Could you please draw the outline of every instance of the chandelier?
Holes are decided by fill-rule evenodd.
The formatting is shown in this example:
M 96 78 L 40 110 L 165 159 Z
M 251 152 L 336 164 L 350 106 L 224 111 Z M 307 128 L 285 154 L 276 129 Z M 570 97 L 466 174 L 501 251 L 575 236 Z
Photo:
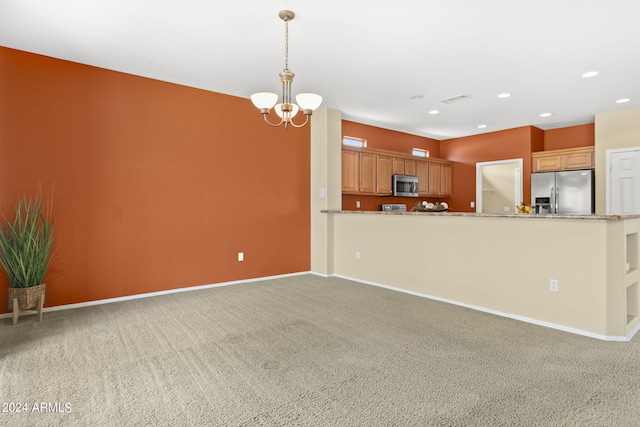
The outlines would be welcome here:
M 299 94 L 295 97 L 297 104 L 292 103 L 291 94 L 291 86 L 294 75 L 288 68 L 288 23 L 295 18 L 294 12 L 288 10 L 284 10 L 279 13 L 279 17 L 285 22 L 285 69 L 279 74 L 282 85 L 282 102 L 278 104 L 278 94 L 267 92 L 262 92 L 251 95 L 251 99 L 254 105 L 259 109 L 265 120 L 269 125 L 276 127 L 284 124 L 286 130 L 290 124 L 297 128 L 305 126 L 308 122 L 314 110 L 318 108 L 322 101 L 322 97 L 316 94 L 308 93 L 303 93 Z M 270 122 L 267 116 L 272 108 L 280 119 L 280 122 L 274 124 Z M 305 116 L 304 122 L 299 124 L 294 123 L 292 120 L 297 114 L 300 108 Z

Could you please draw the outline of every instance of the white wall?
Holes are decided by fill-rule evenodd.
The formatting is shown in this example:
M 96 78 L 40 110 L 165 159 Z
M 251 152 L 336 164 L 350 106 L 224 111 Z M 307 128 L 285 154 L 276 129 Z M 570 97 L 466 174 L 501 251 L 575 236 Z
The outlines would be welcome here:
M 324 275 L 332 274 L 334 258 L 333 253 L 333 218 L 321 213 L 322 210 L 341 210 L 342 198 L 341 175 L 342 122 L 341 113 L 337 110 L 322 108 L 313 113 L 311 123 L 310 177 L 311 249 L 311 271 Z
M 602 214 L 606 213 L 606 150 L 631 147 L 640 146 L 640 108 L 634 108 L 598 114 L 595 117 L 595 154 L 596 186 L 596 214 Z

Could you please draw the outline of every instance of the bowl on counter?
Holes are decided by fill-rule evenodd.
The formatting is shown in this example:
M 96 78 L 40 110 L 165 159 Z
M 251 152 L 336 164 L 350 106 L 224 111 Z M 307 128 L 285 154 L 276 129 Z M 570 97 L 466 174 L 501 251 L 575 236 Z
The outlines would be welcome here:
M 444 212 L 448 210 L 448 204 L 444 202 L 436 203 L 421 202 L 417 202 L 411 210 L 411 211 L 424 212 Z

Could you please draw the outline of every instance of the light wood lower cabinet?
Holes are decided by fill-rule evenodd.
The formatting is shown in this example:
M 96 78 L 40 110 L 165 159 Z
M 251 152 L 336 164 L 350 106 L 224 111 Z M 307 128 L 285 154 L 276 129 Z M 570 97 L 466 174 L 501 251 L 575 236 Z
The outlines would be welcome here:
M 581 148 L 558 150 L 554 150 L 532 153 L 532 172 L 543 172 L 569 170 L 593 169 L 595 165 L 594 160 L 594 147 L 579 147 Z

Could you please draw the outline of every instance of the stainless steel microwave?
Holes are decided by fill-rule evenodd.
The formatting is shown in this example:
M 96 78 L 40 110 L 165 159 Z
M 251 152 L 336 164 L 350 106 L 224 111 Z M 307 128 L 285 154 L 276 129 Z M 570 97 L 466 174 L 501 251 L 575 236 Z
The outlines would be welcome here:
M 402 175 L 392 175 L 392 186 L 393 196 L 412 197 L 418 197 L 418 177 L 414 176 Z

